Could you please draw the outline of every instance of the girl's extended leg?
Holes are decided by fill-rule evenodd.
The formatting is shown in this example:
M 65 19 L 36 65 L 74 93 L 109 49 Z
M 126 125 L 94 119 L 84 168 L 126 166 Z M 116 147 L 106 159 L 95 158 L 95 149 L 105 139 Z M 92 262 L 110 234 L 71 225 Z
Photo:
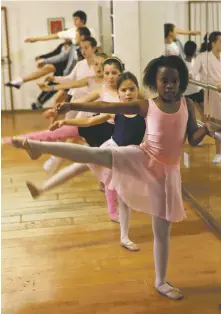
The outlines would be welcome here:
M 139 247 L 129 239 L 128 235 L 129 231 L 129 225 L 131 213 L 131 210 L 123 201 L 118 194 L 119 213 L 120 224 L 121 236 L 121 245 L 131 251 L 138 251 L 139 249 Z
M 80 145 L 76 144 L 63 143 L 51 142 L 52 143 L 46 142 L 42 142 L 31 140 L 23 140 L 19 138 L 13 138 L 12 143 L 17 148 L 25 149 L 29 155 L 31 159 L 37 159 L 43 154 L 49 154 L 60 157 L 70 160 L 74 162 L 83 163 L 90 163 L 110 168 L 112 167 L 112 153 L 110 148 L 93 148 Z
M 20 138 L 26 138 L 34 140 L 43 141 L 48 141 L 52 142 L 65 140 L 69 138 L 80 138 L 78 131 L 78 127 L 74 126 L 62 126 L 62 127 L 55 130 L 54 131 L 46 130 L 34 132 L 27 134 L 17 136 Z M 3 143 L 6 144 L 11 144 L 12 140 L 10 137 L 8 138 L 3 139 Z
M 158 217 L 152 217 L 152 225 L 154 237 L 154 257 L 155 265 L 156 279 L 155 286 L 158 291 L 162 294 L 172 299 L 176 300 L 183 299 L 183 294 L 179 289 L 175 288 L 169 284 L 166 280 L 166 274 L 168 262 L 169 251 L 170 231 L 171 227 L 171 223 L 165 220 Z
M 55 68 L 52 64 L 48 64 L 34 72 L 22 78 L 18 78 L 17 80 L 14 80 L 5 84 L 7 86 L 11 87 L 15 87 L 19 89 L 21 86 L 23 84 L 30 81 L 35 80 L 46 75 L 50 73 L 55 72 L 56 69 Z
M 58 186 L 70 179 L 85 172 L 89 170 L 88 166 L 85 164 L 79 164 L 75 163 L 66 167 L 53 176 L 49 179 L 45 181 L 43 185 L 39 188 L 35 186 L 32 182 L 28 181 L 26 183 L 29 190 L 33 198 L 36 198 L 46 191 L 53 189 L 53 188 Z

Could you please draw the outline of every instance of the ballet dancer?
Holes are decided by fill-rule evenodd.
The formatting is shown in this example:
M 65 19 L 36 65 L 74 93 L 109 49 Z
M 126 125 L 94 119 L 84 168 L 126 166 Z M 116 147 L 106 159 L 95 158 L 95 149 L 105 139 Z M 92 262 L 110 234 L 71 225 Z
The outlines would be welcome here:
M 184 35 L 199 35 L 202 33 L 199 31 L 188 31 L 177 29 L 175 25 L 170 23 L 166 23 L 165 25 L 164 23 L 164 28 L 165 48 L 165 54 L 166 56 L 173 55 L 179 56 L 183 58 L 184 59 L 185 58 L 183 48 L 180 41 L 177 38 L 177 34 Z
M 201 116 L 201 121 L 204 121 L 204 109 L 203 105 L 204 101 L 204 92 L 202 88 L 198 86 L 195 86 L 191 84 L 189 84 L 184 94 L 186 96 L 192 100 L 196 106 Z M 189 76 L 191 76 L 195 61 L 197 46 L 195 42 L 191 41 L 187 41 L 184 46 L 185 57 L 184 61 L 187 67 L 189 72 Z M 199 80 L 198 78 L 195 79 Z
M 153 216 L 154 249 L 155 270 L 156 274 L 155 287 L 158 292 L 174 300 L 179 300 L 184 297 L 182 292 L 170 284 L 166 278 L 169 250 L 169 244 L 171 223 L 180 221 L 186 217 L 182 201 L 180 170 L 180 160 L 183 144 L 187 136 L 190 145 L 195 146 L 208 134 L 214 135 L 215 130 L 213 125 L 208 122 L 202 127 L 198 127 L 192 101 L 182 96 L 188 84 L 188 70 L 182 59 L 176 56 L 162 57 L 151 61 L 146 67 L 143 80 L 145 85 L 158 92 L 158 96 L 154 99 L 135 101 L 128 103 L 108 103 L 104 102 L 84 103 L 64 103 L 58 108 L 59 112 L 70 110 L 77 110 L 108 113 L 138 114 L 146 118 L 146 133 L 145 142 L 139 146 L 96 148 L 85 147 L 80 145 L 65 143 L 52 143 L 18 139 L 13 139 L 13 145 L 18 148 L 25 149 L 31 159 L 36 160 L 43 154 L 51 154 L 62 157 L 75 162 L 84 163 L 91 163 L 102 167 L 111 169 L 112 177 L 103 178 L 104 183 L 114 188 L 123 202 L 133 209 L 148 213 Z M 102 180 L 102 170 L 99 176 Z
M 94 135 L 95 142 L 99 136 L 99 135 L 90 130 L 90 126 L 97 124 L 103 125 L 104 121 L 108 121 L 110 119 L 114 119 L 115 123 L 114 131 L 111 139 L 104 143 L 101 147 L 109 147 L 135 145 L 139 145 L 143 139 L 145 131 L 145 119 L 139 115 L 125 115 L 118 114 L 114 115 L 110 114 L 101 114 L 95 117 L 83 119 L 64 120 L 56 121 L 52 126 L 53 129 L 64 125 L 77 125 L 86 126 L 89 134 Z M 60 171 L 44 183 L 42 187 L 38 188 L 31 182 L 27 182 L 28 188 L 33 198 L 36 198 L 46 191 L 51 189 L 82 173 L 88 169 L 88 166 L 84 164 L 73 164 Z M 138 83 L 136 78 L 131 72 L 125 72 L 118 77 L 117 82 L 117 88 L 119 96 L 121 102 L 127 102 L 138 99 Z M 121 227 L 121 245 L 126 248 L 132 251 L 137 251 L 138 247 L 128 238 L 130 210 L 120 199 L 119 204 L 119 211 Z M 116 209 L 116 203 L 117 195 L 115 191 L 109 190 L 106 186 L 106 195 L 110 219 L 113 221 L 118 221 L 118 217 Z M 89 167 L 94 171 L 93 165 Z M 103 130 L 98 128 L 98 132 Z
M 73 13 L 73 18 L 74 28 L 73 28 L 63 31 L 57 33 L 39 37 L 32 37 L 25 39 L 26 44 L 27 43 L 32 43 L 40 41 L 45 41 L 57 39 L 71 39 L 73 44 L 76 44 L 76 30 L 79 28 L 83 27 L 87 27 L 86 23 L 87 21 L 87 16 L 85 12 L 80 10 Z M 98 42 L 98 47 L 101 47 L 99 39 L 96 34 L 96 33 L 93 28 L 88 27 L 91 33 L 92 37 L 96 38 L 97 44 Z
M 201 52 L 196 58 L 192 72 L 192 78 L 195 79 L 199 74 L 202 81 L 211 84 L 219 86 L 221 82 L 221 31 L 215 31 L 210 34 L 209 37 L 206 35 L 203 43 L 200 50 Z M 209 90 L 204 90 L 204 113 L 206 116 L 210 116 L 211 120 L 217 124 L 221 125 L 221 94 L 219 91 Z M 212 161 L 215 164 L 221 164 L 221 145 L 220 141 L 216 139 L 215 141 L 216 147 L 216 154 Z

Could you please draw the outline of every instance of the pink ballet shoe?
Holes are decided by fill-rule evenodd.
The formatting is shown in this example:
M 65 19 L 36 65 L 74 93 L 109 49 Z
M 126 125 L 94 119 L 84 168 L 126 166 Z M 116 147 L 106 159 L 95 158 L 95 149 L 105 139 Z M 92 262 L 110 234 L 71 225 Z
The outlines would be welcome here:
M 26 185 L 33 199 L 35 199 L 39 197 L 40 195 L 40 191 L 34 184 L 29 181 L 26 181 Z
M 28 140 L 26 137 L 25 139 L 17 138 L 13 137 L 12 140 L 12 144 L 14 147 L 26 150 L 27 154 L 29 155 L 30 159 L 34 160 L 38 159 L 41 155 L 41 153 L 37 151 L 33 151 L 35 150 L 31 148 L 28 142 Z
M 118 214 L 115 212 L 114 213 L 110 213 L 110 219 L 114 222 L 120 223 Z
M 141 250 L 140 249 L 137 245 L 128 239 L 128 240 L 125 241 L 121 240 L 121 246 L 129 250 L 130 251 L 135 251 L 133 252 L 137 251 Z
M 182 291 L 177 288 L 173 287 L 172 285 L 167 282 L 166 283 L 161 285 L 162 286 L 156 287 L 156 290 L 162 295 L 174 300 L 181 300 L 185 297 L 184 296 L 182 292 Z
M 8 143 L 8 145 L 12 144 L 12 138 L 10 137 L 4 137 L 6 138 L 2 138 L 1 143 L 3 145 L 7 145 Z

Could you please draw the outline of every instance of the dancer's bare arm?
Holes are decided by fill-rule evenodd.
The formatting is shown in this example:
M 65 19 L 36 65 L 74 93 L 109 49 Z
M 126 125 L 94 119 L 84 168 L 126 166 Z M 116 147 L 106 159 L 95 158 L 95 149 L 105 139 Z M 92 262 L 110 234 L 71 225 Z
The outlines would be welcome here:
M 54 130 L 63 126 L 64 125 L 74 126 L 81 127 L 87 127 L 96 125 L 101 124 L 114 117 L 114 115 L 108 114 L 101 114 L 96 116 L 87 118 L 77 118 L 69 120 L 60 120 L 55 122 L 50 126 L 50 130 Z
M 46 91 L 57 91 L 62 89 L 65 90 L 65 89 L 78 88 L 88 86 L 88 77 L 77 81 L 73 81 L 69 83 L 63 84 L 53 85 L 49 85 L 44 83 L 40 83 L 38 84 L 41 90 Z
M 201 31 L 193 31 L 189 30 L 189 31 L 178 29 L 176 27 L 176 33 L 182 35 L 201 35 Z
M 23 42 L 28 43 L 32 43 L 40 41 L 46 41 L 50 40 L 59 39 L 59 38 L 58 34 L 52 34 L 50 35 L 43 36 L 37 37 L 32 37 L 25 39 L 25 41 Z
M 85 111 L 88 112 L 109 113 L 114 113 L 114 114 L 118 113 L 125 114 L 140 114 L 140 115 L 145 117 L 147 114 L 148 109 L 149 105 L 149 101 L 147 100 L 138 100 L 127 103 L 117 102 L 105 102 L 101 101 L 95 102 L 90 103 L 90 102 L 79 103 L 79 102 L 64 103 L 57 106 L 57 111 L 60 113 L 67 112 L 71 110 Z
M 218 128 L 213 126 L 211 123 L 207 122 L 205 123 L 203 127 L 198 127 L 195 114 L 194 105 L 193 101 L 187 98 L 188 114 L 189 114 L 187 126 L 187 134 L 189 143 L 191 146 L 195 146 L 199 144 L 203 139 L 206 135 L 214 136 L 215 132 L 221 130 L 221 126 L 219 130 Z

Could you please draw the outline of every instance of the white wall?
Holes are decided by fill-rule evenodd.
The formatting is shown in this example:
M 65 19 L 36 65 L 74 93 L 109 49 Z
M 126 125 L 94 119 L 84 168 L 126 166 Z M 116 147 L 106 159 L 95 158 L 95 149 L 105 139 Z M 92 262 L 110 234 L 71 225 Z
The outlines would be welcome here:
M 111 55 L 112 51 L 112 47 L 111 28 L 110 9 L 110 1 L 98 1 L 99 13 L 99 20 L 100 28 L 101 42 L 103 49 L 103 50 L 106 54 Z
M 12 65 L 12 77 L 15 78 L 20 75 L 23 76 L 35 70 L 36 68 L 34 59 L 37 55 L 49 52 L 53 49 L 56 48 L 61 41 L 57 40 L 29 44 L 24 42 L 25 37 L 32 37 L 49 34 L 48 33 L 47 19 L 55 17 L 65 17 L 65 27 L 68 28 L 73 26 L 72 17 L 73 12 L 77 10 L 82 10 L 86 12 L 88 17 L 88 25 L 96 30 L 99 35 L 98 14 L 98 6 L 96 1 L 3 1 L 1 5 L 7 7 L 8 11 L 8 17 L 9 37 Z M 14 105 L 15 109 L 29 109 L 31 104 L 39 94 L 39 90 L 35 82 L 26 83 L 19 91 L 13 89 L 14 99 Z
M 126 65 L 126 69 L 134 73 L 138 78 L 141 83 L 142 73 L 147 64 L 150 60 L 163 54 L 165 50 L 164 43 L 164 23 L 174 23 L 179 28 L 188 30 L 188 5 L 187 1 L 138 1 L 114 1 L 114 28 L 115 36 L 114 40 L 115 44 L 115 53 Z M 187 36 L 180 37 L 182 43 L 189 39 Z
M 139 23 L 139 1 L 127 1 L 129 2 L 121 1 L 114 1 L 113 12 L 114 10 L 114 32 L 115 36 L 114 39 L 115 55 L 120 58 L 125 65 L 127 71 L 130 71 L 136 75 L 140 82 L 141 69 L 140 64 L 140 46 Z

